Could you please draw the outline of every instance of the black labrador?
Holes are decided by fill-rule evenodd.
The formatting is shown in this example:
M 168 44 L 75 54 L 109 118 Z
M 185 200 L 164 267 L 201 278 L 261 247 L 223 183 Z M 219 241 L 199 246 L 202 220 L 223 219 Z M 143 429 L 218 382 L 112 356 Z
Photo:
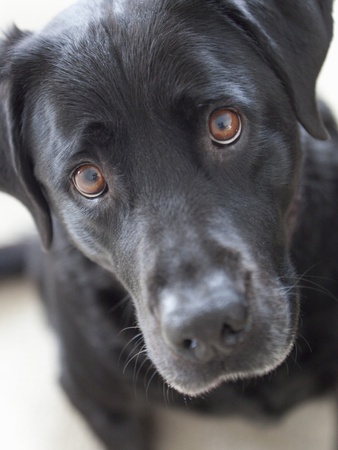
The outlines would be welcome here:
M 337 259 L 338 237 L 338 133 L 334 120 L 323 105 L 318 113 L 314 87 L 332 36 L 331 0 L 94 0 L 81 2 L 62 13 L 43 30 L 32 34 L 14 29 L 0 42 L 0 121 L 1 189 L 20 199 L 32 211 L 46 251 L 40 254 L 33 246 L 26 245 L 2 252 L 1 264 L 18 268 L 23 264 L 37 279 L 53 324 L 59 336 L 62 358 L 62 383 L 69 396 L 109 450 L 151 449 L 151 410 L 158 400 L 163 402 L 167 386 L 173 388 L 170 403 L 201 412 L 277 416 L 306 397 L 334 390 L 338 379 L 338 278 Z

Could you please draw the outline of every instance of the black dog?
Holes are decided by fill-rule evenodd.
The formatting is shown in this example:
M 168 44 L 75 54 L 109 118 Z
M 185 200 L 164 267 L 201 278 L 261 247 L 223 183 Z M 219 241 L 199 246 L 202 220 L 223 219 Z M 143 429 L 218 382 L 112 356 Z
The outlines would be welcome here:
M 19 198 L 32 212 L 46 250 L 43 256 L 31 248 L 26 254 L 27 264 L 37 277 L 53 323 L 59 335 L 63 361 L 62 382 L 68 394 L 109 449 L 122 450 L 150 449 L 149 427 L 152 403 L 163 400 L 164 382 L 175 389 L 171 403 L 186 405 L 186 396 L 193 397 L 188 406 L 206 412 L 277 415 L 307 397 L 334 389 L 338 378 L 338 284 L 337 261 L 338 235 L 338 133 L 329 112 L 323 111 L 332 141 L 315 141 L 328 137 L 315 103 L 315 83 L 332 37 L 331 0 L 101 0 L 81 3 L 65 12 L 35 35 L 14 30 L 0 43 L 1 91 L 0 117 L 1 189 Z M 267 377 L 262 376 L 280 365 L 289 356 L 289 362 Z M 301 310 L 299 338 L 293 350 Z

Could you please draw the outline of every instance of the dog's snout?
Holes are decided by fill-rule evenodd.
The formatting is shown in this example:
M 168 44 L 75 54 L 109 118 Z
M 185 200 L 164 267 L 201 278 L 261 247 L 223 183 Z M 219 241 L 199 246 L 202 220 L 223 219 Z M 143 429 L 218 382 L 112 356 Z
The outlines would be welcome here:
M 203 362 L 208 362 L 214 359 L 219 359 L 231 353 L 237 344 L 242 341 L 246 333 L 248 322 L 248 311 L 247 304 L 244 297 L 234 293 L 230 298 L 225 294 L 203 299 L 203 302 L 188 302 L 188 304 L 182 305 L 179 298 L 172 298 L 168 300 L 169 306 L 162 309 L 161 321 L 163 337 L 168 346 L 176 353 L 179 353 L 182 357 L 191 358 Z

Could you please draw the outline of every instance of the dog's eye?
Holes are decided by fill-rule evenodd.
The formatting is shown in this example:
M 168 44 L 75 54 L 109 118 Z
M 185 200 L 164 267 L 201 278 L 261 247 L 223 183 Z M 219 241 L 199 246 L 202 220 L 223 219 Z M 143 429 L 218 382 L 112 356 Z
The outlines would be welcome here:
M 105 179 L 100 170 L 97 166 L 89 164 L 83 164 L 76 169 L 73 174 L 72 179 L 75 186 L 78 191 L 84 196 L 88 198 L 94 198 L 100 196 L 106 189 L 107 184 Z
M 230 109 L 225 108 L 221 108 L 216 110 L 210 114 L 209 121 L 209 128 L 211 139 L 215 142 L 220 144 L 227 145 L 232 143 L 237 140 L 241 133 L 241 120 L 239 115 L 234 111 Z

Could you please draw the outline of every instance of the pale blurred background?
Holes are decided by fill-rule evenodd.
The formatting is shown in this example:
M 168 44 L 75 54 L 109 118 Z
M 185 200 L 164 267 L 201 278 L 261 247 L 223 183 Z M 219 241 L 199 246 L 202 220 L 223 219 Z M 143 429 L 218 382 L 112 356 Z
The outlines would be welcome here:
M 77 414 L 69 405 L 58 385 L 57 378 L 58 371 L 56 343 L 47 323 L 35 290 L 27 281 L 5 282 L 0 285 L 0 448 L 6 450 L 101 450 L 100 445 Z M 296 410 L 275 427 L 258 427 L 237 419 L 232 420 L 196 418 L 181 413 L 176 414 L 162 410 L 158 416 L 159 436 L 157 450 L 331 450 L 335 432 L 335 409 L 333 401 L 328 398 L 306 404 Z M 13 23 L 24 29 L 36 29 L 41 27 L 56 13 L 74 2 L 69 0 L 55 0 L 51 2 L 40 0 L 0 0 L 0 28 L 4 30 Z M 0 245 L 14 241 L 35 230 L 28 214 L 20 204 L 4 194 L 0 194 Z M 318 91 L 332 107 L 338 118 L 338 36 L 332 46 L 318 85 Z

